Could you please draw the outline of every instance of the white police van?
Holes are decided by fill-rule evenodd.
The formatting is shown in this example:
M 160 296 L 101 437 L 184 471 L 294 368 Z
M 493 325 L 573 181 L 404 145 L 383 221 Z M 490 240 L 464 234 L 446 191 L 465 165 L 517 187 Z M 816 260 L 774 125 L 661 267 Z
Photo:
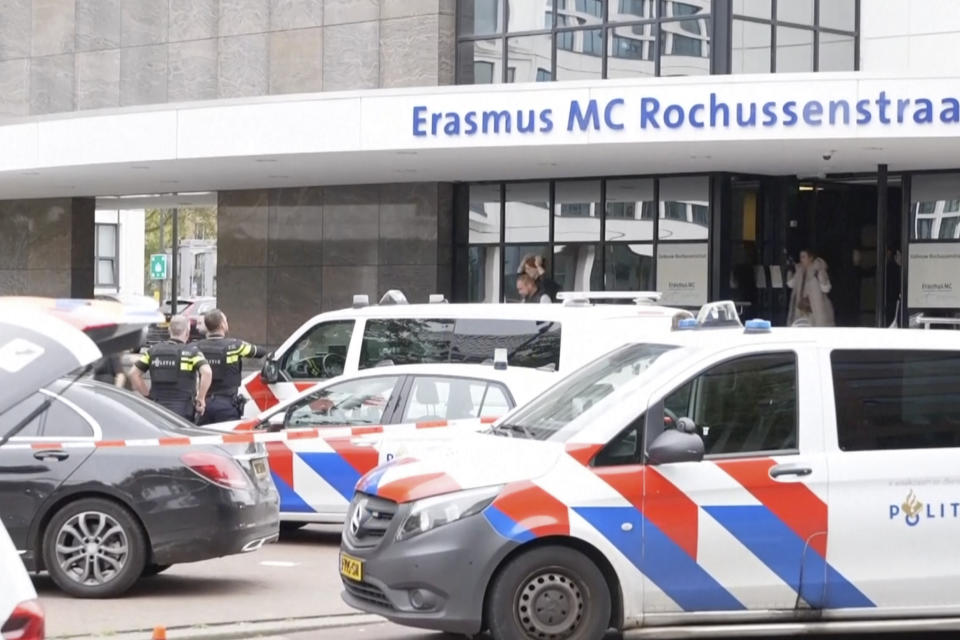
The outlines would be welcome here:
M 353 308 L 320 314 L 307 321 L 265 360 L 262 371 L 246 376 L 239 391 L 247 400 L 243 417 L 251 418 L 323 380 L 379 366 L 426 363 L 491 363 L 496 348 L 507 348 L 509 366 L 541 369 L 566 373 L 626 340 L 639 338 L 657 330 L 668 330 L 678 314 L 689 316 L 686 311 L 657 305 L 659 294 L 650 292 L 560 293 L 564 304 L 445 304 L 441 296 L 431 296 L 432 304 L 407 304 L 400 292 L 388 292 L 379 305 L 368 306 L 366 296 L 356 296 Z M 612 301 L 631 304 L 603 304 Z
M 564 379 L 545 394 L 505 416 L 490 435 L 477 434 L 419 451 L 375 469 L 359 481 L 342 543 L 340 569 L 347 604 L 403 624 L 471 635 L 488 629 L 495 640 L 554 637 L 595 640 L 608 628 L 637 629 L 652 637 L 739 637 L 758 634 L 960 628 L 960 431 L 960 337 L 955 332 L 872 329 L 773 329 L 765 322 L 710 330 L 693 320 L 690 331 L 676 331 L 619 347 Z

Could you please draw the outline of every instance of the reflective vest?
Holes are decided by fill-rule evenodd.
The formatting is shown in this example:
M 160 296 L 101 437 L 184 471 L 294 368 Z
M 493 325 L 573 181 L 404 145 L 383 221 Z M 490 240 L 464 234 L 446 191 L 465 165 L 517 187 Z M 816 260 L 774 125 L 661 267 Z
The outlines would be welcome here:
M 223 337 L 211 337 L 195 343 L 212 369 L 212 382 L 208 395 L 232 397 L 236 396 L 242 380 L 242 362 L 241 358 L 250 355 L 254 351 L 253 347 L 240 339 Z
M 196 394 L 196 377 L 197 365 L 203 362 L 203 357 L 194 345 L 187 345 L 174 341 L 167 341 L 153 346 L 148 353 L 151 384 L 150 391 L 150 398 L 178 413 L 182 414 L 191 412 Z

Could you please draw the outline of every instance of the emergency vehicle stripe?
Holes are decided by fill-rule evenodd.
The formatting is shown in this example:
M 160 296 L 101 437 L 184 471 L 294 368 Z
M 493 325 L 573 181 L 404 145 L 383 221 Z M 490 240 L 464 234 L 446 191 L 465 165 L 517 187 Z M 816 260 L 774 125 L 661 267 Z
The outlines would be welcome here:
M 358 478 L 379 465 L 379 452 L 372 446 L 366 446 L 362 447 L 354 445 L 349 437 L 342 437 L 338 438 L 330 438 L 326 440 L 330 447 L 346 461 L 358 474 Z
M 448 474 L 442 472 L 414 475 L 384 484 L 378 488 L 377 496 L 400 503 L 409 502 L 425 497 L 454 492 L 460 490 L 460 486 Z
M 275 472 L 271 472 L 278 494 L 280 498 L 281 512 L 296 513 L 311 513 L 315 511 L 292 489 L 292 485 L 288 483 Z
M 540 487 L 529 481 L 522 481 L 510 485 L 497 497 L 492 506 L 515 523 L 519 527 L 529 531 L 532 537 L 539 537 L 555 535 L 569 535 L 570 528 L 568 507 L 555 497 Z
M 644 478 L 643 482 L 645 495 L 643 507 L 644 516 L 651 521 L 693 559 L 697 560 L 699 508 L 691 499 L 652 467 L 648 466 L 643 468 Z
M 300 451 L 295 454 L 302 460 L 319 476 L 347 500 L 351 499 L 354 493 L 354 489 L 362 475 L 339 454 L 334 452 L 314 452 Z
M 585 466 L 587 466 L 597 453 L 602 449 L 602 445 L 593 443 L 566 443 L 566 453 Z
M 573 509 L 610 541 L 651 581 L 683 609 L 687 611 L 725 611 L 740 610 L 746 608 L 733 595 L 703 569 L 689 554 L 666 535 L 652 522 L 633 507 L 582 507 Z
M 268 385 L 263 382 L 259 376 L 254 376 L 245 386 L 248 393 L 260 411 L 264 411 L 277 405 L 279 401 Z
M 828 565 L 818 550 L 799 536 L 771 510 L 764 506 L 711 506 L 704 509 L 807 602 L 813 608 L 871 607 L 875 606 L 865 595 L 838 572 Z
M 521 543 L 525 543 L 532 540 L 536 537 L 532 532 L 525 528 L 503 512 L 494 505 L 490 505 L 483 512 L 484 516 L 491 526 L 503 537 Z
M 282 443 L 269 443 L 266 445 L 268 453 L 268 460 L 271 471 L 278 476 L 288 485 L 292 488 L 294 484 L 293 459 L 293 453 L 288 446 Z
M 775 459 L 765 458 L 763 459 L 737 460 L 718 462 L 717 465 L 737 481 L 802 539 L 810 544 L 822 556 L 826 556 L 827 536 L 819 535 L 828 531 L 828 512 L 827 505 L 803 484 L 798 482 L 779 482 L 770 477 L 769 470 L 778 463 Z

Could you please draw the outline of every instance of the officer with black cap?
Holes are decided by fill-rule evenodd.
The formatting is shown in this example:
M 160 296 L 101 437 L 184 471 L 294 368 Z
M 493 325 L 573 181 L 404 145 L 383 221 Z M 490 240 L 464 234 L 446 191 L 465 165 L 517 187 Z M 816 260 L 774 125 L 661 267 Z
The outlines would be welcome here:
M 238 394 L 242 376 L 242 358 L 262 358 L 266 353 L 265 349 L 236 338 L 226 337 L 229 328 L 226 316 L 221 310 L 215 309 L 205 313 L 204 322 L 208 337 L 196 343 L 213 370 L 213 379 L 204 414 L 199 422 L 201 425 L 225 421 L 241 419 L 245 400 Z
M 136 362 L 130 377 L 134 389 L 189 421 L 194 422 L 196 414 L 202 415 L 205 410 L 204 400 L 212 379 L 211 367 L 195 344 L 186 344 L 191 326 L 185 317 L 178 315 L 171 318 L 169 326 L 170 340 L 154 345 Z M 149 390 L 143 378 L 143 374 L 149 371 L 151 383 Z

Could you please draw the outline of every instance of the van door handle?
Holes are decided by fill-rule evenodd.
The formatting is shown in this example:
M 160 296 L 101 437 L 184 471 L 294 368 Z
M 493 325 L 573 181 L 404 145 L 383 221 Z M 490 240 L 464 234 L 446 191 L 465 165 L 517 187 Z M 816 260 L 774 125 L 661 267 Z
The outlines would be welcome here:
M 38 451 L 33 454 L 34 458 L 41 461 L 50 458 L 52 458 L 58 461 L 63 461 L 69 458 L 69 453 L 61 449 L 52 449 L 50 450 L 42 450 Z
M 780 464 L 776 465 L 770 469 L 769 474 L 771 478 L 777 478 L 781 476 L 806 476 L 812 474 L 812 468 L 798 464 L 792 463 L 790 464 Z

